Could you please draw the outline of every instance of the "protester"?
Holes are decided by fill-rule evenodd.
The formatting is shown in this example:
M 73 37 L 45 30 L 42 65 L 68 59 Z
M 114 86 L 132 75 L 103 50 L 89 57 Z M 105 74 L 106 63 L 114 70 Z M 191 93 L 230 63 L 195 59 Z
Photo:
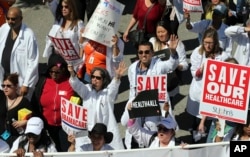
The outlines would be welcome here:
M 169 26 L 170 30 L 169 29 L 169 34 L 174 34 L 178 36 L 178 29 L 180 24 L 184 21 L 183 8 L 183 1 L 181 0 L 167 0 L 165 11 L 164 11 L 162 20 L 166 22 Z
M 74 135 L 70 135 L 68 136 L 68 140 L 71 144 L 68 151 L 82 152 L 83 151 L 96 151 L 109 150 L 113 150 L 113 148 L 109 145 L 108 144 L 112 141 L 113 137 L 113 133 L 111 132 L 107 132 L 107 128 L 105 124 L 101 123 L 96 123 L 91 131 L 89 131 L 89 133 L 88 137 L 90 138 L 91 142 L 91 143 L 80 146 L 80 148 L 75 148 L 75 137 Z
M 166 49 L 170 48 L 169 47 L 170 40 L 171 30 L 167 23 L 164 21 L 160 21 L 157 23 L 156 30 L 156 37 L 152 37 L 149 41 L 153 44 L 154 52 Z M 176 70 L 180 71 L 184 71 L 188 69 L 189 67 L 189 66 L 186 59 L 186 53 L 185 48 L 183 43 L 179 39 L 179 41 L 176 48 L 176 52 L 177 52 L 179 57 L 178 59 L 179 63 L 176 69 Z M 169 96 L 172 97 L 179 93 L 178 83 L 178 79 L 176 75 L 177 74 L 172 74 L 176 76 L 171 78 L 169 77 L 168 78 L 168 88 Z M 171 72 L 174 73 L 175 73 L 175 71 Z M 167 75 L 169 76 L 171 75 Z
M 30 100 L 34 89 L 35 85 L 38 80 L 38 69 L 39 53 L 36 40 L 33 31 L 24 24 L 22 22 L 23 17 L 22 16 L 22 12 L 20 8 L 15 7 L 11 7 L 8 12 L 7 17 L 7 23 L 1 26 L 0 31 L 1 36 L 0 37 L 0 82 L 2 85 L 3 77 L 11 73 L 18 73 L 19 77 L 20 95 L 26 96 Z
M 131 103 L 136 96 L 138 94 L 136 90 L 137 88 L 137 79 L 136 79 L 138 75 L 152 75 L 150 76 L 157 75 L 166 74 L 172 71 L 177 68 L 178 62 L 178 54 L 176 50 L 179 40 L 176 36 L 172 35 L 171 34 L 170 39 L 169 48 L 171 52 L 169 60 L 165 61 L 161 61 L 161 59 L 159 58 L 154 58 L 154 52 L 152 43 L 148 41 L 140 43 L 138 49 L 138 54 L 139 60 L 130 65 L 128 71 L 128 75 L 130 86 L 129 99 L 126 106 Z M 160 117 L 158 116 L 154 116 L 152 117 L 144 117 L 140 118 L 140 121 L 141 125 L 153 131 L 156 130 L 156 126 L 160 119 Z M 129 119 L 129 115 L 127 110 L 125 107 L 125 110 L 121 118 L 121 125 L 126 126 Z M 131 146 L 132 135 L 127 132 L 127 130 L 126 129 L 125 141 L 126 147 L 130 150 Z M 169 99 L 167 91 L 165 95 L 166 100 L 165 102 L 161 102 L 161 106 L 166 103 L 171 104 L 170 100 Z M 172 109 L 170 109 L 170 113 L 172 113 Z M 162 111 L 163 115 L 165 114 L 164 110 L 163 112 Z M 139 146 L 134 146 L 137 147 Z
M 196 48 L 194 50 L 191 55 L 191 73 L 193 77 L 192 81 L 190 86 L 188 99 L 187 103 L 186 110 L 189 114 L 193 116 L 194 120 L 193 121 L 192 129 L 204 133 L 205 129 L 204 125 L 199 125 L 201 115 L 199 115 L 199 109 L 200 101 L 202 90 L 203 83 L 202 79 L 203 79 L 204 64 L 205 64 L 207 59 L 213 59 L 221 61 L 223 61 L 229 57 L 228 55 L 229 54 L 224 52 L 222 48 L 220 48 L 217 31 L 216 30 L 212 28 L 208 28 L 205 32 L 202 39 L 202 44 Z M 205 123 L 200 123 L 203 124 Z
M 57 152 L 57 151 L 53 142 L 49 136 L 44 128 L 44 124 L 41 118 L 37 117 L 33 117 L 28 120 L 27 125 L 25 131 L 25 135 L 21 136 L 14 142 L 12 147 L 10 151 L 10 153 L 16 153 L 17 157 L 21 157 L 25 156 L 25 153 L 29 153 L 29 152 L 33 153 L 34 157 L 43 157 L 43 153 L 48 152 Z
M 236 127 L 233 138 L 232 139 L 232 140 L 245 141 L 250 141 L 250 110 L 248 110 L 248 116 L 247 114 L 246 124 L 238 124 Z
M 70 39 L 75 49 L 78 53 L 79 56 L 82 57 L 81 50 L 82 46 L 83 38 L 81 35 L 81 31 L 83 30 L 84 26 L 84 24 L 82 20 L 80 20 L 77 12 L 75 0 L 59 0 L 61 1 L 55 0 L 50 0 L 48 5 L 51 11 L 55 18 L 55 22 L 50 30 L 48 35 L 46 38 L 46 45 L 43 53 L 43 57 L 45 57 L 49 58 L 49 57 L 52 53 L 56 53 L 60 54 L 60 53 L 56 47 L 54 47 L 52 42 L 49 37 L 49 36 L 59 38 L 65 38 Z
M 128 35 L 129 33 L 136 24 L 137 24 L 137 29 L 142 30 L 144 29 L 146 35 L 148 39 L 152 36 L 154 35 L 155 30 L 157 21 L 159 21 L 162 17 L 162 15 L 166 6 L 166 0 L 138 0 L 135 7 L 134 8 L 133 15 L 123 35 L 123 40 L 126 42 L 130 41 L 129 40 Z M 146 21 L 145 28 L 143 28 L 144 23 L 144 19 L 147 12 L 150 8 L 152 8 L 151 9 L 148 14 L 145 21 Z
M 108 71 L 105 69 L 97 67 L 91 71 L 91 84 L 84 84 L 77 78 L 72 66 L 68 64 L 68 69 L 71 75 L 70 80 L 69 80 L 72 87 L 78 94 L 83 100 L 82 106 L 87 110 L 87 121 L 88 129 L 90 132 L 96 123 L 102 123 L 106 125 L 109 131 L 114 134 L 114 138 L 110 145 L 115 149 L 123 149 L 123 146 L 116 120 L 114 116 L 114 104 L 119 87 L 120 83 L 120 79 L 124 73 L 127 69 L 124 62 L 120 62 L 119 66 L 115 71 L 115 77 L 111 80 Z
M 90 73 L 94 67 L 100 67 L 106 69 L 109 73 L 112 79 L 115 75 L 114 67 L 118 67 L 119 64 L 123 59 L 124 43 L 116 34 L 112 37 L 111 41 L 112 43 L 112 47 L 109 47 L 95 41 L 86 39 L 83 43 L 83 48 L 85 61 L 84 66 L 85 64 L 86 71 L 84 75 L 84 80 L 86 83 L 90 83 L 91 79 Z
M 62 119 L 61 118 L 61 98 L 64 98 L 70 100 L 71 96 L 73 96 L 74 92 L 72 88 L 69 83 L 69 79 L 70 75 L 67 69 L 67 64 L 62 57 L 58 54 L 53 53 L 49 58 L 48 63 L 48 67 L 47 71 L 45 75 L 41 75 L 37 84 L 36 89 L 32 98 L 32 105 L 34 105 L 34 108 L 39 116 L 42 117 L 45 123 L 45 128 L 49 133 L 51 137 L 55 143 L 58 151 L 67 151 L 70 144 L 67 140 L 67 135 L 62 128 L 61 123 Z
M 232 39 L 232 41 L 237 43 L 237 47 L 234 54 L 234 58 L 238 61 L 240 65 L 244 65 L 249 66 L 250 64 L 250 50 L 249 46 L 248 46 L 250 42 L 249 43 L 250 33 L 250 20 L 249 18 L 246 22 L 246 26 L 245 27 L 241 26 L 232 26 L 228 27 L 225 31 L 225 33 L 228 37 Z
M 191 32 L 203 34 L 209 27 L 216 29 L 219 37 L 220 47 L 226 52 L 230 55 L 231 55 L 232 47 L 232 43 L 231 39 L 226 36 L 224 32 L 225 30 L 228 26 L 223 23 L 223 19 L 227 14 L 227 7 L 223 4 L 219 4 L 213 9 L 212 20 L 203 20 L 195 22 L 190 23 L 190 14 L 187 12 L 186 11 L 184 15 L 187 20 L 186 23 L 186 28 Z M 200 37 L 199 40 L 200 44 L 202 44 L 202 41 Z
M 1 26 L 1 25 L 5 23 L 6 21 L 6 15 L 9 8 L 14 4 L 16 0 L 1 0 L 0 3 L 0 28 Z
M 166 117 L 168 118 L 162 118 L 162 120 L 158 123 L 157 128 L 157 132 L 153 132 L 141 127 L 140 126 L 136 121 L 135 119 L 130 119 L 128 122 L 127 126 L 129 131 L 138 142 L 138 143 L 142 143 L 147 148 L 169 147 L 173 146 L 178 145 L 175 140 L 175 130 L 177 126 L 177 124 L 174 119 L 170 116 Z
M 2 105 L 0 105 L 1 109 L 0 111 L 1 115 L 1 123 L 0 130 L 1 138 L 5 140 L 9 145 L 11 147 L 14 140 L 16 140 L 23 132 L 20 131 L 20 134 L 18 131 L 19 128 L 24 129 L 27 123 L 27 119 L 18 119 L 18 111 L 25 108 L 31 111 L 32 111 L 32 107 L 28 99 L 18 94 L 19 86 L 18 87 L 18 82 L 19 76 L 16 74 L 10 74 L 5 77 L 5 78 L 2 85 L 1 86 L 3 90 L 4 95 L 1 94 L 1 98 Z

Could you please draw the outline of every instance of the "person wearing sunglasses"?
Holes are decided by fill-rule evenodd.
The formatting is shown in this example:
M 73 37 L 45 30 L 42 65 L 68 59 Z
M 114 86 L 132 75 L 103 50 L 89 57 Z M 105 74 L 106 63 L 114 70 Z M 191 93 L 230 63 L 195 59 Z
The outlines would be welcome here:
M 44 128 L 44 124 L 41 118 L 37 117 L 32 117 L 28 120 L 24 135 L 20 136 L 13 144 L 12 149 L 11 147 L 10 153 L 16 153 L 17 157 L 21 157 L 25 156 L 25 153 L 29 153 L 29 152 L 33 153 L 34 157 L 43 157 L 43 153 L 46 152 L 57 152 L 55 145 L 53 141 L 50 137 L 47 132 Z
M 53 53 L 49 58 L 48 63 L 48 67 L 46 73 L 40 76 L 39 80 L 37 84 L 36 89 L 32 98 L 31 102 L 34 107 L 35 112 L 38 116 L 42 117 L 45 123 L 45 127 L 48 131 L 56 145 L 56 147 L 59 152 L 63 151 L 67 151 L 68 147 L 71 144 L 67 140 L 67 135 L 62 128 L 61 123 L 61 99 L 62 97 L 68 100 L 75 94 L 72 88 L 69 83 L 69 79 L 70 75 L 67 69 L 67 64 L 63 58 L 59 54 Z
M 87 111 L 87 123 L 88 129 L 90 132 L 96 123 L 102 123 L 106 125 L 108 129 L 108 131 L 113 133 L 114 135 L 113 141 L 109 144 L 115 149 L 124 149 L 122 141 L 117 124 L 114 114 L 114 105 L 120 84 L 121 83 L 120 79 L 124 73 L 128 69 L 123 61 L 118 64 L 120 65 L 115 69 L 115 76 L 112 80 L 107 70 L 99 67 L 95 67 L 91 72 L 91 80 L 90 84 L 85 84 L 80 81 L 77 77 L 72 65 L 68 65 L 68 69 L 71 75 L 70 79 L 69 81 L 72 87 L 83 100 L 82 105 Z
M 138 49 L 138 56 L 139 60 L 136 61 L 130 65 L 128 71 L 128 75 L 130 86 L 129 99 L 126 106 L 128 106 L 134 99 L 137 95 L 138 94 L 136 90 L 138 84 L 136 79 L 138 75 L 145 75 L 149 76 L 160 75 L 166 75 L 170 72 L 175 70 L 177 67 L 179 62 L 178 61 L 178 53 L 176 52 L 176 48 L 178 44 L 179 40 L 175 35 L 171 35 L 170 37 L 169 48 L 171 52 L 169 60 L 163 61 L 160 58 L 154 57 L 154 52 L 152 43 L 148 41 L 143 42 L 139 44 Z M 138 118 L 139 122 L 143 126 L 149 130 L 154 131 L 156 130 L 156 126 L 160 119 L 160 116 L 154 116 L 152 117 L 146 117 Z M 127 149 L 134 148 L 138 148 L 138 143 L 135 141 L 133 142 L 132 136 L 126 129 L 125 142 Z M 121 118 L 121 125 L 126 126 L 129 119 L 129 115 L 126 107 L 125 110 Z M 165 95 L 166 101 L 167 102 L 161 102 L 160 105 L 161 106 L 166 103 L 171 104 L 170 100 L 169 99 L 168 93 L 167 91 Z M 172 110 L 170 108 L 170 114 L 172 114 Z M 163 114 L 165 114 L 165 111 L 162 111 Z
M 20 95 L 26 96 L 30 100 L 32 96 L 35 86 L 38 80 L 38 72 L 39 52 L 37 42 L 34 34 L 32 30 L 28 26 L 23 23 L 23 18 L 21 9 L 17 7 L 11 7 L 8 11 L 6 18 L 8 23 L 3 24 L 0 28 L 0 70 L 0 78 L 5 78 L 3 77 L 11 73 L 18 73 L 19 77 Z M 0 84 L 2 84 L 3 79 L 0 79 Z
M 170 116 L 166 117 L 168 118 L 163 118 L 158 122 L 157 126 L 157 130 L 154 132 L 153 132 L 141 127 L 136 119 L 131 119 L 129 120 L 127 125 L 128 131 L 132 134 L 135 139 L 139 143 L 143 144 L 146 148 L 152 148 L 165 147 L 169 147 L 174 146 L 180 144 L 176 142 L 175 135 L 175 130 L 177 126 L 177 125 L 176 121 Z
M 31 111 L 32 111 L 32 107 L 28 99 L 18 94 L 19 87 L 18 84 L 19 75 L 15 73 L 14 74 L 10 74 L 5 77 L 3 82 L 1 85 L 3 93 L 4 94 L 0 96 L 1 101 L 0 110 L 0 138 L 2 139 L 9 144 L 10 148 L 12 145 L 13 141 L 17 139 L 22 133 L 18 132 L 18 128 L 25 128 L 25 127 L 27 123 L 27 119 L 18 119 L 18 111 L 21 109 L 25 108 Z M 16 121 L 12 122 L 14 118 Z

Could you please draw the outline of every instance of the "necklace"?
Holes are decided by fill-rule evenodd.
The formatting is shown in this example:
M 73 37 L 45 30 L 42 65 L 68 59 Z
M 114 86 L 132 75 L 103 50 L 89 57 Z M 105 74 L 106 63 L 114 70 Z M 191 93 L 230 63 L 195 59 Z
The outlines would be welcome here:
M 10 106 L 8 101 L 8 109 L 12 108 L 12 107 L 16 101 L 17 100 L 17 96 L 11 103 Z

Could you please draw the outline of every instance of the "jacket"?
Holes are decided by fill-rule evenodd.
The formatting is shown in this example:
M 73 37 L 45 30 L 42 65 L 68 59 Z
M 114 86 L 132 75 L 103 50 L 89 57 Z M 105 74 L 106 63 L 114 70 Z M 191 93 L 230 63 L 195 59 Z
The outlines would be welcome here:
M 237 47 L 235 52 L 234 57 L 239 63 L 241 65 L 245 65 L 249 66 L 250 64 L 250 43 L 249 38 L 250 40 L 248 33 L 244 31 L 244 27 L 238 26 L 230 26 L 232 27 L 228 27 L 225 31 L 225 33 L 228 37 L 232 38 L 233 41 L 237 43 Z
M 36 84 L 38 80 L 38 70 L 39 56 L 39 52 L 36 39 L 34 34 L 33 31 L 24 24 L 22 24 L 21 27 L 19 34 L 17 37 L 12 50 L 12 53 L 10 61 L 10 71 L 11 73 L 15 73 L 15 72 L 19 74 L 19 86 L 35 87 Z M 7 37 L 10 30 L 8 23 L 5 23 L 0 29 L 0 61 L 1 62 L 2 58 L 2 54 L 4 49 Z M 0 85 L 3 81 L 4 70 L 1 64 L 0 62 Z
M 69 81 L 74 91 L 78 93 L 78 94 L 83 100 L 82 106 L 87 109 L 87 122 L 88 130 L 91 131 L 95 124 L 96 123 L 104 123 L 107 127 L 107 131 L 112 132 L 114 136 L 112 141 L 109 145 L 115 149 L 124 149 L 118 126 L 113 112 L 116 95 L 118 94 L 119 84 L 120 86 L 120 80 L 116 80 L 116 78 L 114 78 L 108 86 L 108 87 L 98 92 L 92 89 L 91 84 L 84 84 L 76 77 L 70 77 Z

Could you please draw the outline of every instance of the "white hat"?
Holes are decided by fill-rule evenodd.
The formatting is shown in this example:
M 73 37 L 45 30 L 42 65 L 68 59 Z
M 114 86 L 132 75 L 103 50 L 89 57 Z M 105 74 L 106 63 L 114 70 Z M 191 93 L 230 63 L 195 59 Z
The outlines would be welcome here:
M 25 134 L 30 133 L 32 133 L 36 135 L 40 135 L 41 132 L 44 127 L 44 124 L 41 118 L 37 117 L 32 117 L 28 120 L 25 132 Z

